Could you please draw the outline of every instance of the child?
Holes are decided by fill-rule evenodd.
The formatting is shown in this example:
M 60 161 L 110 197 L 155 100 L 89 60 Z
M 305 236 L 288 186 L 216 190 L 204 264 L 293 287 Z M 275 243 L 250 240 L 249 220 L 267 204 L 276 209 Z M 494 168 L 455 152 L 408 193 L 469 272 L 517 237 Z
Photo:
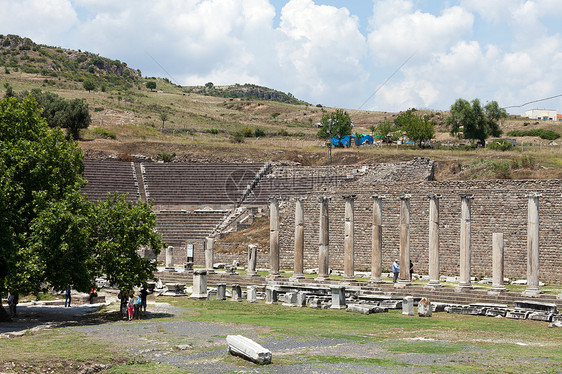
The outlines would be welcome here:
M 131 293 L 129 298 L 127 308 L 128 306 L 128 319 L 130 322 L 133 318 L 134 305 L 134 298 L 132 293 Z

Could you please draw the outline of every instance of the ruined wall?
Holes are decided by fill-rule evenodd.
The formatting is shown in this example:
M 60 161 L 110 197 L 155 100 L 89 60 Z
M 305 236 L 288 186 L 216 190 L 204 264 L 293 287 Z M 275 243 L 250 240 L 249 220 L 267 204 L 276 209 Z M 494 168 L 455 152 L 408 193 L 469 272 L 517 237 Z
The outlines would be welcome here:
M 332 196 L 329 206 L 330 232 L 330 268 L 343 270 L 344 201 L 341 195 L 356 194 L 355 209 L 355 270 L 370 270 L 371 253 L 372 193 L 386 195 L 383 201 L 383 272 L 390 271 L 391 262 L 399 256 L 399 196 L 408 193 L 412 195 L 410 202 L 410 250 L 416 273 L 428 274 L 428 246 L 429 194 L 436 193 L 443 196 L 440 200 L 440 254 L 442 275 L 459 275 L 460 205 L 459 193 L 470 193 L 474 195 L 472 206 L 472 276 L 492 276 L 492 232 L 503 232 L 505 240 L 505 276 L 512 279 L 525 279 L 527 259 L 527 202 L 526 193 L 535 192 L 543 194 L 539 201 L 540 223 L 540 281 L 562 283 L 562 180 L 494 180 L 490 181 L 463 181 L 377 182 L 368 185 L 358 182 L 344 183 L 335 188 L 312 192 L 305 203 L 305 268 L 318 268 L 318 238 L 319 210 L 318 195 Z M 281 269 L 293 269 L 294 202 L 282 203 L 280 233 Z M 266 255 L 260 255 L 258 267 L 264 265 Z

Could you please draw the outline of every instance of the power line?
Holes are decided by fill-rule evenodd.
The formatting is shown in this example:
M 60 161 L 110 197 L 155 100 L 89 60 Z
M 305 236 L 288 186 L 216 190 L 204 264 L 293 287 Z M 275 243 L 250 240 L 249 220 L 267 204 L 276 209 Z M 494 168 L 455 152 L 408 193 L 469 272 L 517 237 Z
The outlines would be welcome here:
M 177 82 L 165 68 L 151 55 L 147 52 L 145 50 L 145 52 L 160 68 L 166 73 L 173 83 L 177 85 L 178 84 Z
M 546 98 L 541 99 L 532 101 L 519 105 L 508 106 L 504 107 L 504 109 L 513 108 L 519 108 L 527 105 L 552 99 L 560 97 L 562 97 L 562 93 L 557 95 Z
M 381 88 L 384 87 L 387 82 L 391 80 L 394 75 L 398 73 L 401 69 L 409 60 L 413 58 L 416 53 L 415 51 L 414 53 L 407 58 L 387 79 L 376 89 L 374 93 L 357 108 L 357 110 L 360 110 L 368 101 L 372 99 Z

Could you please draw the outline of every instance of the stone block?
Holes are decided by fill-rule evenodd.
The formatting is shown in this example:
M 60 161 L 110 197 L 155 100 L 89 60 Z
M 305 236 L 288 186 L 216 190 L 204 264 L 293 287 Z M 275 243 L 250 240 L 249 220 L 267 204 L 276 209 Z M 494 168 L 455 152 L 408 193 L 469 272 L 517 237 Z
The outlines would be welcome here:
M 418 315 L 421 317 L 431 317 L 432 315 L 431 301 L 427 298 L 422 298 L 418 304 Z
M 372 311 L 373 307 L 367 305 L 359 304 L 349 304 L 347 307 L 347 312 L 352 312 L 359 313 L 367 315 L 372 313 Z
M 287 292 L 285 295 L 284 300 L 286 301 L 281 305 L 285 306 L 296 307 L 297 305 L 297 293 L 295 292 Z
M 332 286 L 331 288 L 330 286 L 331 292 L 331 296 L 332 296 L 331 300 L 332 302 L 331 309 L 345 309 L 346 307 L 345 292 L 345 287 L 337 286 Z
M 207 270 L 202 269 L 198 269 L 193 272 L 193 291 L 190 297 L 194 299 L 207 299 L 208 296 L 207 291 Z
M 297 293 L 296 303 L 298 307 L 306 307 L 306 302 L 307 298 L 305 293 L 300 291 Z
M 250 339 L 240 335 L 228 335 L 226 338 L 228 345 L 228 351 L 230 354 L 238 356 L 258 364 L 270 364 L 272 359 L 271 351 L 263 347 L 259 344 Z
M 528 319 L 534 320 L 547 322 L 551 322 L 552 321 L 553 313 L 544 312 L 540 312 L 538 311 L 536 312 L 532 312 L 528 315 Z
M 249 286 L 247 289 L 247 301 L 250 303 L 254 303 L 257 301 L 257 297 L 256 288 L 255 286 Z
M 218 283 L 217 286 L 217 291 L 216 300 L 225 300 L 226 298 L 226 284 L 224 283 Z
M 503 309 L 504 308 L 488 308 L 485 315 L 489 317 L 498 317 L 498 316 L 502 317 L 506 317 L 507 311 L 508 311 L 507 308 Z
M 319 298 L 315 297 L 311 299 L 309 305 L 310 308 L 318 308 L 318 309 L 322 308 L 322 303 Z
M 384 308 L 393 309 L 401 309 L 402 307 L 402 300 L 383 300 L 380 302 L 380 306 Z
M 241 286 L 237 284 L 233 284 L 235 285 L 232 285 L 232 295 L 231 300 L 234 301 L 238 302 L 242 302 L 242 293 Z
M 514 301 L 515 309 L 522 309 L 536 311 L 541 311 L 554 314 L 558 313 L 557 305 L 553 303 L 547 303 L 535 301 L 527 300 Z
M 402 303 L 402 313 L 403 315 L 414 316 L 414 298 L 411 296 L 407 296 L 403 298 Z
M 552 321 L 555 322 L 562 322 L 562 314 L 557 314 L 553 315 Z
M 432 302 L 431 304 L 432 312 L 436 313 L 445 311 L 445 307 L 449 305 L 449 304 L 437 302 Z
M 273 287 L 268 286 L 265 290 L 266 298 L 266 304 L 277 304 L 278 300 L 278 289 Z
M 518 319 L 527 319 L 527 318 L 530 313 L 531 312 L 519 310 L 513 310 L 511 309 L 507 311 L 506 316 L 507 318 Z

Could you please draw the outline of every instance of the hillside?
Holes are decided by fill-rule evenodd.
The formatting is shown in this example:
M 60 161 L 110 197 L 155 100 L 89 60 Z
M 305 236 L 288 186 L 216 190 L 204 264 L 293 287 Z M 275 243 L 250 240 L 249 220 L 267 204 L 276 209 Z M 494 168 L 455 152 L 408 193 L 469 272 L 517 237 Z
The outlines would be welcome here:
M 89 129 L 83 131 L 80 144 L 88 158 L 110 157 L 124 159 L 145 158 L 185 161 L 287 162 L 308 165 L 325 165 L 330 163 L 328 149 L 317 137 L 315 123 L 320 121 L 323 113 L 335 109 L 306 103 L 290 95 L 270 88 L 247 84 L 238 84 L 222 87 L 210 83 L 201 87 L 183 87 L 173 84 L 167 78 L 143 77 L 140 71 L 128 67 L 126 63 L 105 58 L 93 53 L 39 45 L 29 39 L 11 35 L 0 35 L 0 90 L 8 83 L 17 92 L 39 88 L 45 91 L 51 91 L 65 98 L 82 98 L 88 103 L 92 119 Z M 462 147 L 420 150 L 410 146 L 373 146 L 345 149 L 332 149 L 331 164 L 375 163 L 409 160 L 417 156 L 429 157 L 438 161 L 438 179 L 506 178 L 560 178 L 562 161 L 560 146 L 548 146 L 549 142 L 536 137 L 517 138 L 519 146 L 512 151 L 502 152 L 483 149 L 466 150 Z M 354 133 L 371 133 L 371 127 L 383 121 L 392 121 L 399 113 L 348 110 L 355 125 Z M 504 131 L 542 128 L 560 131 L 557 122 L 539 122 L 512 116 L 501 125 Z M 443 144 L 458 144 L 459 140 L 451 137 L 442 123 L 448 114 L 443 112 L 423 110 L 436 122 L 436 138 Z M 91 92 L 84 89 L 84 81 L 94 82 L 94 88 Z M 147 88 L 147 82 L 155 82 L 156 89 Z

